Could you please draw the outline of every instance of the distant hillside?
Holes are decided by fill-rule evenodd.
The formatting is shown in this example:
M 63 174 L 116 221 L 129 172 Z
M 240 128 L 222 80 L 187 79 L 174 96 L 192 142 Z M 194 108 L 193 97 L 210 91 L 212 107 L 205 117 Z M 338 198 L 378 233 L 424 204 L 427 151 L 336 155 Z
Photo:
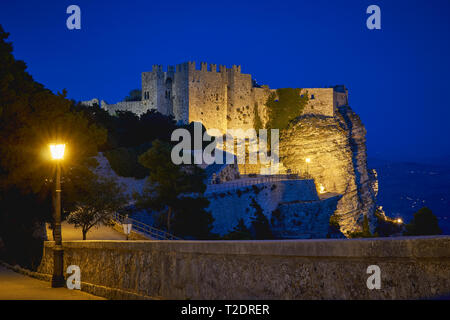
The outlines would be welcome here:
M 407 222 L 411 219 L 413 214 L 419 209 L 424 206 L 429 207 L 435 213 L 439 220 L 439 224 L 445 234 L 450 234 L 450 164 L 428 164 L 408 162 L 398 162 L 369 158 L 369 167 L 377 170 L 379 185 L 378 204 L 382 205 L 387 215 L 394 217 L 400 216 Z

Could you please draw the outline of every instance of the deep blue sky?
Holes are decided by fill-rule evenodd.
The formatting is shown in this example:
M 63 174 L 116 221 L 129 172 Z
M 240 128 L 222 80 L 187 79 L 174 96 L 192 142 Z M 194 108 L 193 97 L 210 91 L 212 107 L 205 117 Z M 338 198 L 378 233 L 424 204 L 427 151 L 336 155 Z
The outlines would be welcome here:
M 421 160 L 430 157 L 450 155 L 450 80 L 450 0 L 398 1 L 361 0 L 269 1 L 174 1 L 101 1 L 83 0 L 27 1 L 3 1 L 0 5 L 0 23 L 11 35 L 16 57 L 26 61 L 34 78 L 55 92 L 67 88 L 70 99 L 85 100 L 97 97 L 113 103 L 123 99 L 131 89 L 140 87 L 140 73 L 151 69 L 152 64 L 175 64 L 190 60 L 228 65 L 241 64 L 243 73 L 250 73 L 261 83 L 273 87 L 317 87 L 344 83 L 349 89 L 350 104 L 360 116 L 367 129 L 369 156 L 390 159 Z M 66 7 L 71 4 L 79 4 L 82 14 L 82 30 L 71 31 L 66 28 Z M 366 25 L 366 7 L 375 3 L 381 7 L 382 30 L 367 30 Z

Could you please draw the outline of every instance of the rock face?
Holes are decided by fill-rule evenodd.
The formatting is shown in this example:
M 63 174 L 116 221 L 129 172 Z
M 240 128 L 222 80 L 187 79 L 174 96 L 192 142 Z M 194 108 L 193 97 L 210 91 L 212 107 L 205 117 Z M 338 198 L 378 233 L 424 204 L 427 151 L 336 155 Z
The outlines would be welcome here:
M 296 119 L 282 135 L 280 143 L 280 155 L 284 166 L 292 171 L 307 175 L 314 179 L 319 190 L 322 185 L 325 192 L 337 193 L 342 195 L 334 214 L 337 218 L 342 232 L 346 233 L 360 230 L 364 214 L 368 217 L 372 232 L 375 226 L 375 217 L 377 185 L 376 174 L 373 170 L 368 170 L 365 140 L 366 130 L 358 115 L 354 113 L 349 106 L 339 107 L 335 117 L 330 117 L 318 115 L 304 115 Z M 306 163 L 308 157 L 310 162 Z
M 273 233 L 276 238 L 326 238 L 329 232 L 329 223 L 330 217 L 335 211 L 340 196 L 330 195 L 324 198 L 319 198 L 313 180 L 286 180 L 260 183 L 249 185 L 237 185 L 235 189 L 231 189 L 220 191 L 220 189 L 210 193 L 207 188 L 206 196 L 210 202 L 209 208 L 215 220 L 213 226 L 213 232 L 224 235 L 231 231 L 238 223 L 239 219 L 243 219 L 245 225 L 250 228 L 255 209 L 251 205 L 253 199 L 260 205 L 270 224 Z M 215 185 L 221 187 L 226 185 Z

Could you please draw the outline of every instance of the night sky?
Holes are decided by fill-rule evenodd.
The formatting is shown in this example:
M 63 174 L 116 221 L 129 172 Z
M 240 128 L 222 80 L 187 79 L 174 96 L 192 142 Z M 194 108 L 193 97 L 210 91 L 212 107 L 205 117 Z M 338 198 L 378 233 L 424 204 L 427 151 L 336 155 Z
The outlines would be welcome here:
M 69 99 L 86 100 L 96 97 L 114 103 L 123 99 L 131 89 L 140 88 L 140 73 L 151 69 L 152 64 L 173 65 L 186 61 L 201 61 L 226 65 L 241 64 L 243 73 L 250 73 L 259 83 L 268 85 L 272 88 L 287 87 L 321 87 L 344 83 L 349 89 L 350 105 L 360 116 L 367 129 L 369 157 L 397 160 L 422 160 L 450 155 L 450 80 L 450 0 L 406 1 L 330 1 L 321 0 L 309 1 L 175 1 L 83 1 L 79 0 L 31 1 L 3 1 L 0 5 L 0 22 L 6 31 L 10 32 L 16 58 L 26 61 L 34 78 L 55 92 L 67 88 Z M 66 9 L 71 3 L 81 7 L 81 30 L 67 30 L 66 25 Z M 381 30 L 367 30 L 366 25 L 366 7 L 376 3 L 381 9 Z

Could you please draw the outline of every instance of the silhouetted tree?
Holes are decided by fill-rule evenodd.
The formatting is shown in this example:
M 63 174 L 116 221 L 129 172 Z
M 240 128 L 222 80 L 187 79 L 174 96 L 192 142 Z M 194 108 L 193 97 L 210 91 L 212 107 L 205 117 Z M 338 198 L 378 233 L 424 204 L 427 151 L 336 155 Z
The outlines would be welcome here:
M 433 214 L 432 210 L 426 207 L 423 207 L 415 213 L 413 218 L 411 222 L 406 225 L 406 230 L 405 235 L 437 235 L 442 234 L 442 230 L 439 226 L 437 217 Z
M 197 197 L 180 197 L 174 206 L 173 231 L 177 236 L 184 238 L 205 239 L 209 239 L 213 237 L 211 233 L 212 227 L 214 220 L 210 212 L 206 210 L 209 205 L 209 201 L 204 197 L 201 196 Z
M 205 177 L 204 170 L 195 165 L 188 167 L 184 167 L 176 165 L 172 162 L 171 155 L 171 145 L 159 140 L 154 140 L 150 149 L 139 157 L 139 162 L 145 167 L 149 169 L 149 174 L 147 182 L 142 195 L 135 195 L 138 207 L 143 208 L 148 208 L 159 211 L 166 210 L 167 231 L 171 232 L 171 222 L 174 209 L 179 209 L 180 196 L 192 193 L 197 194 L 203 194 L 206 188 L 204 183 Z M 203 203 L 199 201 L 193 204 L 200 204 L 199 211 L 204 209 Z
M 100 178 L 100 179 L 92 181 L 75 202 L 75 210 L 71 212 L 67 218 L 68 223 L 73 224 L 77 228 L 81 228 L 83 240 L 86 240 L 86 235 L 91 228 L 102 225 L 112 225 L 111 219 L 113 218 L 113 214 L 117 212 L 127 204 L 128 197 L 124 195 L 124 188 L 112 179 Z
M 69 197 L 69 190 L 75 190 L 78 183 L 83 183 L 81 177 L 88 175 L 97 163 L 92 157 L 97 154 L 99 146 L 106 142 L 106 131 L 98 126 L 82 113 L 75 110 L 73 101 L 66 99 L 66 92 L 55 94 L 34 80 L 26 70 L 26 64 L 14 58 L 12 44 L 6 41 L 9 35 L 0 25 L 0 222 L 0 236 L 9 252 L 16 253 L 20 263 L 26 264 L 25 257 L 18 257 L 26 251 L 17 250 L 17 238 L 21 239 L 22 245 L 29 248 L 34 247 L 28 240 L 41 222 L 51 220 L 51 194 L 54 189 L 54 164 L 50 157 L 48 144 L 55 141 L 64 141 L 67 146 L 66 156 L 62 165 L 63 176 L 62 185 L 65 196 Z
M 142 91 L 139 89 L 134 89 L 129 92 L 129 94 L 124 99 L 124 101 L 141 101 L 142 99 Z
M 267 218 L 263 213 L 263 209 L 261 207 L 253 197 L 250 206 L 255 209 L 254 216 L 252 219 L 252 227 L 255 239 L 260 240 L 269 239 L 273 239 L 274 237 L 271 230 L 269 222 Z
M 251 240 L 252 238 L 251 232 L 246 226 L 243 219 L 239 219 L 238 224 L 234 227 L 232 231 L 222 237 L 225 240 Z

